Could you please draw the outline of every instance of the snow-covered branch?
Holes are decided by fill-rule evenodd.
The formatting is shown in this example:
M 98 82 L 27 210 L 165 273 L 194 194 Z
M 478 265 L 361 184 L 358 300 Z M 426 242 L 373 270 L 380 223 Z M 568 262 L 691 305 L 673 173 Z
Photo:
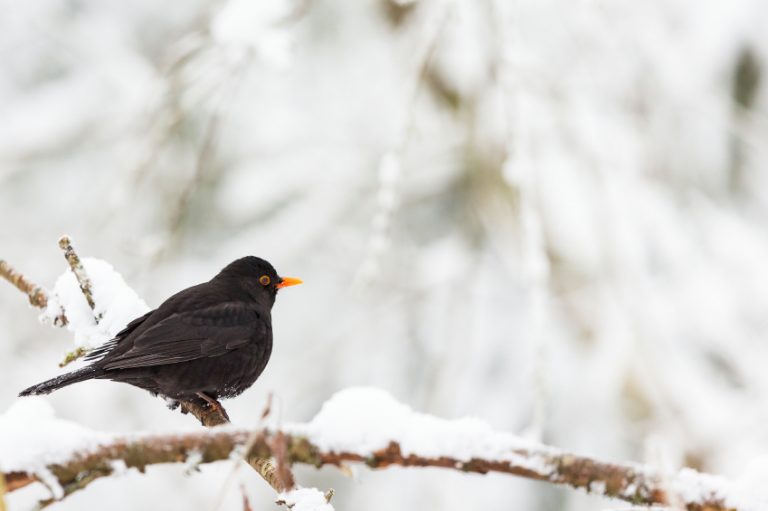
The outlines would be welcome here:
M 377 389 L 346 389 L 332 397 L 310 423 L 285 426 L 279 430 L 266 429 L 254 431 L 226 428 L 218 428 L 197 433 L 112 436 L 80 429 L 59 437 L 64 444 L 40 457 L 30 437 L 30 446 L 19 446 L 0 463 L 10 492 L 37 481 L 59 485 L 53 494 L 62 497 L 85 487 L 93 481 L 127 467 L 143 471 L 146 466 L 161 463 L 180 463 L 194 457 L 204 463 L 241 458 L 248 460 L 284 457 L 288 464 L 301 463 L 319 467 L 327 465 L 340 466 L 350 463 L 360 463 L 376 470 L 394 466 L 413 467 L 437 467 L 479 474 L 497 472 L 575 488 L 599 495 L 644 505 L 664 505 L 680 502 L 690 511 L 750 510 L 754 508 L 733 495 L 729 481 L 686 469 L 675 474 L 662 474 L 646 466 L 630 463 L 610 463 L 534 443 L 510 434 L 492 431 L 487 424 L 475 419 L 445 420 L 412 411 Z M 0 439 L 8 437 L 4 432 L 0 421 Z M 41 470 L 40 458 L 49 460 Z M 278 446 L 285 451 L 277 453 Z

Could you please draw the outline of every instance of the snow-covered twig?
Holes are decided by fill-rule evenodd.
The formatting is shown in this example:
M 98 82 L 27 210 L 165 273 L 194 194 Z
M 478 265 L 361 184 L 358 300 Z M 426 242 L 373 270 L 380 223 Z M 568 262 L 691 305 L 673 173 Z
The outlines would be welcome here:
M 59 246 L 64 252 L 65 257 L 71 269 L 77 280 L 81 290 L 91 310 L 95 310 L 95 304 L 92 292 L 92 284 L 81 262 L 79 257 L 72 246 L 70 238 L 64 234 L 59 240 Z M 99 323 L 100 317 L 95 316 L 96 323 Z
M 496 458 L 481 458 L 461 459 L 452 455 L 424 454 L 405 452 L 400 443 L 393 440 L 384 448 L 362 453 L 358 451 L 321 448 L 308 437 L 298 433 L 262 430 L 248 455 L 264 460 L 274 455 L 273 446 L 278 435 L 283 435 L 288 463 L 304 463 L 319 467 L 326 465 L 341 466 L 345 463 L 365 463 L 369 468 L 380 469 L 392 466 L 415 467 L 440 467 L 464 472 L 484 474 L 491 472 L 504 473 L 555 484 L 568 486 L 637 504 L 664 505 L 671 498 L 661 483 L 662 477 L 648 468 L 634 464 L 608 463 L 591 458 L 566 453 L 549 447 L 513 449 Z M 95 479 L 112 474 L 115 459 L 122 460 L 127 467 L 143 470 L 147 465 L 184 462 L 191 453 L 199 453 L 202 464 L 229 459 L 233 450 L 245 445 L 253 431 L 214 431 L 178 435 L 145 435 L 138 437 L 120 437 L 89 452 L 73 452 L 69 458 L 46 467 L 60 483 L 65 496 L 83 488 Z M 736 511 L 736 507 L 724 501 L 724 480 L 686 470 L 672 477 L 672 488 L 680 489 L 685 507 L 688 511 Z M 35 473 L 11 470 L 5 474 L 10 492 L 39 480 Z M 303 426 L 295 426 L 287 429 L 300 431 Z M 455 442 L 459 443 L 463 440 L 458 434 Z M 696 488 L 695 492 L 682 490 Z
M 30 280 L 20 272 L 11 267 L 5 260 L 0 260 L 0 276 L 12 284 L 19 290 L 28 296 L 30 304 L 38 308 L 44 309 L 48 303 L 48 295 L 44 289 Z M 58 326 L 65 326 L 67 321 L 63 313 L 56 318 L 55 324 Z
M 420 94 L 428 76 L 438 45 L 439 39 L 449 15 L 451 3 L 447 3 L 437 5 L 435 13 L 427 18 L 424 29 L 423 39 L 417 52 L 416 67 L 410 86 L 409 97 L 405 107 L 401 129 L 397 139 L 389 150 L 382 157 L 379 163 L 379 187 L 377 197 L 377 209 L 372 221 L 367 253 L 358 271 L 357 282 L 366 283 L 378 277 L 381 257 L 389 241 L 389 231 L 400 199 L 398 185 L 402 171 L 404 156 L 415 129 L 416 107 Z

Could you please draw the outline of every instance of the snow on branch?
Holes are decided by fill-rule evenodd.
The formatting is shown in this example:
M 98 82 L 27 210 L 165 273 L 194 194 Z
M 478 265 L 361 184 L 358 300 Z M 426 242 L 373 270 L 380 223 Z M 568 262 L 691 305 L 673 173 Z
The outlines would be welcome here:
M 495 432 L 484 422 L 474 419 L 446 420 L 414 412 L 382 391 L 374 389 L 346 389 L 332 397 L 310 423 L 284 426 L 281 430 L 264 429 L 252 431 L 222 427 L 197 433 L 112 436 L 70 428 L 67 436 L 56 433 L 65 421 L 54 419 L 57 429 L 48 433 L 61 443 L 42 453 L 34 434 L 28 437 L 29 446 L 3 431 L 10 426 L 0 420 L 0 449 L 5 455 L 0 461 L 0 472 L 4 473 L 9 492 L 37 481 L 61 485 L 53 494 L 62 497 L 85 487 L 95 479 L 113 474 L 119 466 L 142 470 L 148 465 L 162 463 L 181 463 L 193 456 L 205 463 L 244 457 L 248 460 L 283 456 L 288 464 L 301 463 L 320 467 L 326 465 L 341 467 L 349 463 L 360 463 L 376 470 L 394 466 L 413 467 L 437 467 L 477 474 L 497 472 L 580 489 L 588 492 L 645 506 L 666 505 L 679 502 L 689 511 L 749 511 L 758 507 L 734 494 L 732 485 L 728 480 L 686 469 L 675 474 L 662 474 L 647 466 L 629 463 L 610 463 L 534 443 L 507 433 Z M 301 493 L 295 489 L 278 497 L 286 504 Z
M 52 307 L 57 307 L 63 310 L 68 320 L 67 328 L 74 334 L 75 348 L 68 352 L 61 367 L 79 358 L 92 349 L 113 338 L 131 320 L 146 313 L 149 308 L 134 290 L 130 288 L 120 274 L 107 262 L 92 258 L 82 258 L 76 253 L 68 236 L 62 236 L 59 241 L 69 267 L 57 280 L 53 289 L 50 293 L 49 303 L 43 315 L 44 320 L 49 319 Z
M 50 292 L 36 284 L 5 261 L 0 260 L 0 275 L 29 297 L 30 304 L 42 310 L 40 321 L 65 327 L 74 334 L 75 350 L 67 355 L 67 362 L 112 338 L 131 320 L 146 313 L 149 309 L 145 302 L 127 285 L 123 278 L 110 264 L 98 259 L 79 257 L 72 247 L 71 240 L 64 235 L 59 242 L 70 267 L 57 280 Z

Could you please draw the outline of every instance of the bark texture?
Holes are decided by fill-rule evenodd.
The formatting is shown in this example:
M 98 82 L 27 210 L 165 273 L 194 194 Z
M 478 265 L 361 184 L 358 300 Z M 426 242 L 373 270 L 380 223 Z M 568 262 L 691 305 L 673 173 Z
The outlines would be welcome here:
M 90 453 L 74 453 L 70 460 L 47 466 L 61 485 L 66 495 L 85 487 L 94 480 L 112 474 L 115 460 L 121 460 L 128 467 L 143 471 L 146 466 L 159 463 L 183 463 L 192 453 L 198 453 L 202 464 L 229 459 L 235 454 L 242 454 L 272 487 L 286 489 L 290 483 L 280 473 L 280 462 L 271 467 L 263 460 L 284 458 L 286 466 L 302 463 L 320 467 L 326 465 L 341 467 L 348 463 L 362 463 L 373 469 L 382 469 L 392 466 L 415 467 L 437 467 L 479 474 L 494 472 L 514 475 L 553 484 L 568 486 L 639 505 L 664 506 L 679 502 L 687 511 L 739 511 L 718 496 L 723 489 L 712 486 L 711 477 L 699 473 L 700 487 L 707 488 L 698 499 L 686 501 L 667 488 L 675 488 L 682 475 L 663 477 L 637 465 L 610 463 L 549 449 L 543 450 L 516 450 L 509 453 L 506 460 L 481 459 L 461 460 L 448 456 L 428 457 L 403 453 L 398 443 L 392 440 L 386 448 L 363 454 L 322 450 L 302 436 L 278 431 L 214 431 L 177 435 L 149 435 L 134 439 L 119 439 Z M 10 472 L 5 475 L 8 491 L 13 491 L 38 480 L 34 473 Z M 685 480 L 690 484 L 692 475 L 688 472 Z M 285 449 L 282 455 L 277 451 Z

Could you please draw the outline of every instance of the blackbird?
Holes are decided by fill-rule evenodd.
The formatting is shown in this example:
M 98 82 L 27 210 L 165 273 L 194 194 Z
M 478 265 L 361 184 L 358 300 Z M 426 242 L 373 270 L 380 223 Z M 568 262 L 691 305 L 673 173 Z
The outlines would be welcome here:
M 166 398 L 171 406 L 186 401 L 223 410 L 217 400 L 237 396 L 252 385 L 263 371 L 270 357 L 272 346 L 271 310 L 279 289 L 302 283 L 299 279 L 279 276 L 271 264 L 257 257 L 248 256 L 230 263 L 210 281 L 184 289 L 169 298 L 157 308 L 132 321 L 112 339 L 86 356 L 90 365 L 23 390 L 19 396 L 46 394 L 74 383 L 92 379 L 104 379 L 130 384 Z

